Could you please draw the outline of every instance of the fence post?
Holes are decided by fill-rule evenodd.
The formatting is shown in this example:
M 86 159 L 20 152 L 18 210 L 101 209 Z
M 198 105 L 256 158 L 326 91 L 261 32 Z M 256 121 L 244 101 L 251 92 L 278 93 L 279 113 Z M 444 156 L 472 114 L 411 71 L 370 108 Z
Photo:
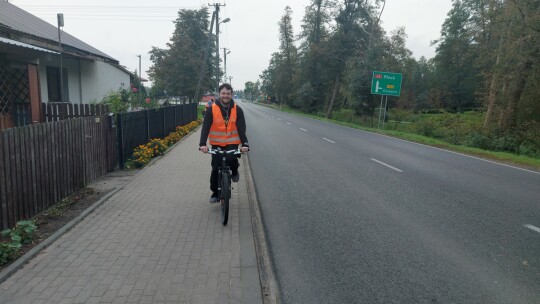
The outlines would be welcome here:
M 150 133 L 149 124 L 150 126 L 149 117 L 149 110 L 144 111 L 146 112 L 146 116 L 147 128 L 147 138 L 146 142 L 149 142 L 150 140 Z
M 118 156 L 119 164 L 120 168 L 124 169 L 124 162 L 125 162 L 124 158 L 124 154 L 123 133 L 123 124 L 122 115 L 123 114 L 120 113 L 116 114 L 117 126 L 117 131 L 118 151 Z
M 169 107 L 162 107 L 161 110 L 162 110 L 163 122 L 163 137 L 167 136 L 166 135 L 166 109 Z

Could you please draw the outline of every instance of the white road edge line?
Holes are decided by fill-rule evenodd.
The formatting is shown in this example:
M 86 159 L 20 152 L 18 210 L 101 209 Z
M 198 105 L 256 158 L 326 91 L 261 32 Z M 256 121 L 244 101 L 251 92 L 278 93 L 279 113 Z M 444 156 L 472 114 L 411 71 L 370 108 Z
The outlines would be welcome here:
M 530 229 L 539 233 L 540 233 L 540 228 L 537 227 L 529 224 L 524 224 L 526 225 L 522 225 L 526 228 Z
M 336 142 L 333 141 L 326 138 L 323 138 L 323 140 L 325 140 L 331 143 L 335 144 Z
M 299 129 L 306 132 L 308 131 L 308 130 L 301 128 Z
M 370 158 L 371 160 L 376 162 L 387 167 L 399 172 L 405 172 L 397 168 L 387 164 L 383 162 L 373 158 Z

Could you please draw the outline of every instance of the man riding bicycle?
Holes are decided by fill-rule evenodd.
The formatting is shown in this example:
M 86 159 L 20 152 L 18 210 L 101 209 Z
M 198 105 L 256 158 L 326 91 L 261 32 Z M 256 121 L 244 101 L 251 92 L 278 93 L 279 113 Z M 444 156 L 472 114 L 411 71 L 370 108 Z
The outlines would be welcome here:
M 241 152 L 245 152 L 249 151 L 249 146 L 246 134 L 246 125 L 243 110 L 233 101 L 232 96 L 233 90 L 230 84 L 224 83 L 219 88 L 219 99 L 207 110 L 203 124 L 200 140 L 199 150 L 204 153 L 208 153 L 208 148 L 206 144 L 208 138 L 213 149 L 220 148 L 224 150 L 237 150 L 239 145 L 241 145 Z M 212 168 L 210 180 L 210 187 L 212 194 L 209 201 L 212 203 L 218 202 L 218 168 L 221 161 L 221 156 L 217 154 L 213 154 L 211 164 Z M 238 182 L 239 178 L 239 174 L 238 169 L 239 165 L 238 158 L 232 154 L 227 154 L 227 163 L 231 169 L 233 182 Z

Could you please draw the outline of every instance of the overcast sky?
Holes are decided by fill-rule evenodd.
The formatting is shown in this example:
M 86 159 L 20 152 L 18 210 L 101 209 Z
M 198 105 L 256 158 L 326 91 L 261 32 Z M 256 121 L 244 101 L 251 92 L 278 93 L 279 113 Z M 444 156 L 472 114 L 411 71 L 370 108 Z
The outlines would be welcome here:
M 10 2 L 56 26 L 56 13 L 63 13 L 65 21 L 64 31 L 95 47 L 116 59 L 130 70 L 138 69 L 139 61 L 137 55 L 142 54 L 142 77 L 147 78 L 146 71 L 151 65 L 148 53 L 152 46 L 165 48 L 174 30 L 173 22 L 180 8 L 197 9 L 212 2 L 197 0 L 154 0 L 150 1 L 136 0 L 91 0 L 10 0 Z M 233 87 L 243 89 L 245 82 L 257 80 L 262 71 L 267 67 L 271 53 L 277 51 L 279 45 L 277 24 L 284 11 L 285 6 L 290 5 L 293 11 L 293 28 L 295 35 L 299 33 L 301 20 L 309 0 L 224 0 L 226 6 L 221 8 L 220 20 L 230 17 L 231 21 L 221 25 L 220 47 L 229 48 L 231 53 L 227 56 L 227 75 L 232 76 Z M 405 26 L 408 36 L 407 45 L 417 59 L 422 56 L 429 58 L 434 57 L 434 47 L 430 47 L 430 41 L 438 38 L 441 26 L 451 6 L 451 0 L 388 0 L 382 16 L 383 27 L 389 32 L 399 26 Z

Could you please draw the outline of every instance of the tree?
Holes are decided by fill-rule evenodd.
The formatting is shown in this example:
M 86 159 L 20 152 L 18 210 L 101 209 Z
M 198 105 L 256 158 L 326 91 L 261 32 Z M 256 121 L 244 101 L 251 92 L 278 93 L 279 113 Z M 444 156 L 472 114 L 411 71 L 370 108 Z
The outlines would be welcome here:
M 296 101 L 293 106 L 297 107 L 309 112 L 315 112 L 321 108 L 325 99 L 326 86 L 329 82 L 329 78 L 325 71 L 329 61 L 326 50 L 327 44 L 325 43 L 330 36 L 329 25 L 331 18 L 331 14 L 330 9 L 335 5 L 334 1 L 324 0 L 312 0 L 310 5 L 307 6 L 304 17 L 302 21 L 302 30 L 299 36 L 300 41 L 299 68 L 297 72 L 299 80 L 295 91 Z
M 245 83 L 244 94 L 252 103 L 256 98 L 258 98 L 260 94 L 260 83 L 259 81 L 255 82 L 249 81 Z
M 342 5 L 340 5 L 335 19 L 336 25 L 336 30 L 329 41 L 333 46 L 330 50 L 334 68 L 331 73 L 334 77 L 332 92 L 332 96 L 329 103 L 326 115 L 327 119 L 331 117 L 340 84 L 341 78 L 346 66 L 351 66 L 350 60 L 354 60 L 352 57 L 359 51 L 358 47 L 362 45 L 366 46 L 369 39 L 369 29 L 374 20 L 373 15 L 373 6 L 369 1 L 355 0 L 343 0 Z
M 204 54 L 207 45 L 209 21 L 209 13 L 207 8 L 202 8 L 198 10 L 189 10 L 183 9 L 178 12 L 178 16 L 175 22 L 175 30 L 170 42 L 167 45 L 168 49 L 163 49 L 152 47 L 150 54 L 150 58 L 153 63 L 149 70 L 149 75 L 158 91 L 165 90 L 168 95 L 187 96 L 194 96 L 198 81 L 197 74 L 198 76 L 202 64 L 208 64 L 203 80 L 203 90 L 210 89 L 214 82 L 212 73 L 215 59 L 204 62 L 204 57 L 200 54 Z
M 479 71 L 476 67 L 475 63 L 477 60 L 475 49 L 475 45 L 471 44 L 474 34 L 469 26 L 471 14 L 470 10 L 465 6 L 461 0 L 454 0 L 453 6 L 449 13 L 447 18 L 443 24 L 441 31 L 441 38 L 438 42 L 435 60 L 437 72 L 443 86 L 443 90 L 447 99 L 445 106 L 461 112 L 463 108 L 468 108 L 475 107 L 475 93 L 482 83 L 479 77 Z
M 496 24 L 493 30 L 494 40 L 498 42 L 497 50 L 489 83 L 487 102 L 487 111 L 484 123 L 485 128 L 496 125 L 503 131 L 512 130 L 536 121 L 540 114 L 538 110 L 540 102 L 533 92 L 538 92 L 540 78 L 538 74 L 539 67 L 540 23 L 540 5 L 538 1 L 526 0 L 505 0 L 496 19 Z
M 292 11 L 290 7 L 286 6 L 284 15 L 282 17 L 279 23 L 280 57 L 281 56 L 283 60 L 276 60 L 277 68 L 277 82 L 278 90 L 281 94 L 281 97 L 283 101 L 287 102 L 292 91 L 293 81 L 293 74 L 296 68 L 297 52 L 296 46 L 294 44 L 294 37 L 292 27 Z

